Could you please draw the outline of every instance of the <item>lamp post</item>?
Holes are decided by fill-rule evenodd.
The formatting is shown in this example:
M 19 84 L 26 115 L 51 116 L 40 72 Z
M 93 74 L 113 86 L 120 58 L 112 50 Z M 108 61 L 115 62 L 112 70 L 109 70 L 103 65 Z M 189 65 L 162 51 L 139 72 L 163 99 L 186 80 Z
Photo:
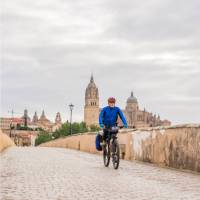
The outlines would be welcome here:
M 74 106 L 72 103 L 69 105 L 70 111 L 70 135 L 72 135 L 72 113 Z
M 9 135 L 11 139 L 12 135 L 13 121 L 14 112 L 13 108 L 10 112 L 9 110 L 8 113 L 11 113 L 11 117 L 10 126 L 10 134 Z

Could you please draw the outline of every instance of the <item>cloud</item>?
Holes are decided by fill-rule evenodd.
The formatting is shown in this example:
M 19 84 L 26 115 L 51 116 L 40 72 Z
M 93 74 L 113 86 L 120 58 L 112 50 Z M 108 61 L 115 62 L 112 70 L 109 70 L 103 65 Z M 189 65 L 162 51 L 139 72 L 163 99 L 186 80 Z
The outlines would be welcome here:
M 198 87 L 200 83 L 200 65 L 200 33 L 199 14 L 200 4 L 198 0 L 185 1 L 159 0 L 138 1 L 89 0 L 84 1 L 58 0 L 36 1 L 24 0 L 6 1 L 0 0 L 3 6 L 0 14 L 2 21 L 1 27 L 2 31 L 1 44 L 2 55 L 1 60 L 1 102 L 2 106 L 1 115 L 7 115 L 7 111 L 13 108 L 18 112 L 22 112 L 26 106 L 32 116 L 35 110 L 41 112 L 43 108 L 51 119 L 55 119 L 55 112 L 60 111 L 66 121 L 69 116 L 68 103 L 75 103 L 74 116 L 75 121 L 83 119 L 84 94 L 92 71 L 94 74 L 96 83 L 99 87 L 101 107 L 105 105 L 107 97 L 116 96 L 121 107 L 125 107 L 126 101 L 132 89 L 138 99 L 141 108 L 146 107 L 150 112 L 160 113 L 162 118 L 167 118 L 175 123 L 192 122 L 199 122 L 200 118 L 196 114 L 200 106 Z

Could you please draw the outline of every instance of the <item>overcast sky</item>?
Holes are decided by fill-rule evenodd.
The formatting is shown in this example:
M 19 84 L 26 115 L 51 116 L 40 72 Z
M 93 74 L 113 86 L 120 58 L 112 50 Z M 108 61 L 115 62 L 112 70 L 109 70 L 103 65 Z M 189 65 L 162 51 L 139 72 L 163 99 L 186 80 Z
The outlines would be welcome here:
M 1 83 L 1 116 L 8 116 L 8 110 L 14 109 L 16 116 L 20 116 L 26 107 L 31 117 L 36 110 L 40 116 L 43 109 L 48 117 L 53 120 L 57 111 L 61 112 L 63 120 L 69 119 L 69 111 L 68 104 L 72 102 L 75 106 L 74 113 L 74 120 L 83 121 L 84 94 L 92 72 L 100 94 L 100 105 L 105 106 L 108 96 L 115 96 L 120 107 L 124 108 L 132 89 L 137 98 L 141 109 L 145 108 L 149 111 L 160 115 L 162 119 L 168 119 L 175 123 L 200 122 L 200 0 L 83 0 L 1 0 L 1 22 L 0 26 L 1 34 L 1 67 L 0 75 Z

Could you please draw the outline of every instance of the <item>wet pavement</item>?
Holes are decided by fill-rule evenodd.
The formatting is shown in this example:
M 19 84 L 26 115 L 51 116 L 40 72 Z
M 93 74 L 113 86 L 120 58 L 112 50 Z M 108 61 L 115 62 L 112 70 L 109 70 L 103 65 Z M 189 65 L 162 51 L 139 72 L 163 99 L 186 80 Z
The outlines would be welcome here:
M 12 147 L 0 154 L 0 200 L 87 200 L 124 200 L 128 199 L 135 200 L 200 200 L 200 175 L 161 168 L 136 162 L 121 161 L 120 166 L 118 170 L 114 170 L 111 163 L 110 168 L 105 168 L 101 156 L 81 152 L 77 151 L 59 148 L 31 147 Z

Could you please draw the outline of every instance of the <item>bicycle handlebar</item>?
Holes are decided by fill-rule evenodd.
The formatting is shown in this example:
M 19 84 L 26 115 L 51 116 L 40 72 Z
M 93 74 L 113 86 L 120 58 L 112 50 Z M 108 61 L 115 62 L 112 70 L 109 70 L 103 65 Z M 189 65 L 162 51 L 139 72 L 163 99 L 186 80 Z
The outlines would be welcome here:
M 105 127 L 102 129 L 106 129 L 114 132 L 119 130 L 120 129 L 124 128 L 124 126 L 114 126 L 112 127 L 111 127 L 107 128 L 109 127 Z

